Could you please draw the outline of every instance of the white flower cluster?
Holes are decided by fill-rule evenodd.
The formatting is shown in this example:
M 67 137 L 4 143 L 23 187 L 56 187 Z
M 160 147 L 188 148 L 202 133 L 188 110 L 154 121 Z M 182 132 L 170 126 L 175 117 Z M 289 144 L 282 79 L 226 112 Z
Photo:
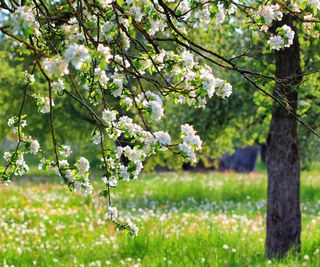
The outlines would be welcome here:
M 226 12 L 224 8 L 223 3 L 218 3 L 218 13 L 217 13 L 215 18 L 216 20 L 216 24 L 219 25 L 223 23 L 225 19 Z
M 280 21 L 282 19 L 283 15 L 283 14 L 280 10 L 280 6 L 277 4 L 268 6 L 264 5 L 259 7 L 257 13 L 256 12 L 257 17 L 261 17 L 264 19 L 263 24 L 267 25 L 265 26 L 270 26 L 272 22 L 272 21 L 276 20 Z
M 34 74 L 31 74 L 27 72 L 29 71 L 25 71 L 24 74 L 24 83 L 27 84 L 31 84 L 35 82 L 35 78 Z
M 66 145 L 62 145 L 60 148 L 59 153 L 62 157 L 69 157 L 72 153 L 73 152 L 70 146 Z
M 232 92 L 232 86 L 224 80 L 217 78 L 213 75 L 213 72 L 211 67 L 207 65 L 201 66 L 194 58 L 193 54 L 186 50 L 182 50 L 181 55 L 176 55 L 172 52 L 170 52 L 172 59 L 177 63 L 170 74 L 172 80 L 178 80 L 175 82 L 183 84 L 184 88 L 187 92 L 186 96 L 181 94 L 176 97 L 179 99 L 179 103 L 187 103 L 187 104 L 199 107 L 205 107 L 208 99 L 213 97 L 215 95 L 225 98 L 230 96 Z M 176 77 L 181 77 L 181 79 L 177 79 Z
M 109 220 L 115 221 L 118 217 L 118 211 L 116 207 L 109 206 L 108 209 L 108 210 L 105 217 L 107 218 L 105 219 L 111 219 Z
M 24 160 L 24 154 L 29 153 L 36 155 L 40 150 L 40 145 L 38 141 L 30 136 L 25 134 L 24 129 L 27 125 L 27 121 L 24 119 L 26 115 L 20 115 L 20 117 L 12 117 L 8 119 L 8 125 L 11 129 L 11 133 L 18 135 L 18 142 L 16 148 L 14 152 L 10 152 L 8 151 L 4 152 L 3 158 L 7 163 L 7 168 L 12 174 L 17 176 L 21 176 L 25 174 L 29 171 L 29 167 Z
M 316 8 L 316 9 L 320 10 L 320 0 L 308 0 L 310 4 Z
M 40 112 L 43 113 L 49 113 L 50 111 L 50 98 L 48 97 L 42 97 L 38 95 L 35 96 L 35 97 L 37 100 L 37 104 Z M 51 105 L 53 106 L 55 105 L 53 99 L 51 101 Z
M 66 50 L 64 54 L 65 59 L 68 63 L 71 62 L 74 67 L 78 70 L 82 67 L 83 64 L 90 59 L 90 54 L 88 49 L 83 45 L 75 44 L 71 44 Z
M 168 132 L 160 131 L 156 132 L 153 134 L 156 136 L 157 140 L 161 145 L 165 146 L 170 144 L 171 142 L 171 138 Z
M 90 194 L 92 193 L 93 189 L 93 187 L 90 182 L 88 176 L 89 176 L 89 172 L 90 166 L 89 162 L 86 158 L 82 157 L 80 157 L 76 164 L 77 172 L 74 171 L 75 175 L 76 178 L 74 178 L 75 180 L 74 185 L 75 191 L 79 192 L 85 195 Z M 69 179 L 70 181 L 70 176 Z
M 62 58 L 63 57 L 57 56 L 59 57 L 50 58 L 46 58 L 43 60 L 43 64 L 44 68 L 49 74 L 57 76 L 62 76 L 67 75 L 69 74 L 68 63 L 67 61 Z
M 51 58 L 44 58 L 43 63 L 44 68 L 49 74 L 60 77 L 61 76 L 68 75 L 69 71 L 68 64 L 71 63 L 76 70 L 80 70 L 84 63 L 88 61 L 91 58 L 89 50 L 83 45 L 72 43 L 68 47 L 64 52 L 64 57 L 59 56 Z M 63 88 L 63 83 L 62 85 L 58 80 L 58 84 L 54 84 L 61 90 L 61 85 Z
M 76 192 L 78 192 L 85 195 L 91 194 L 93 190 L 93 187 L 89 180 L 89 172 L 90 166 L 89 162 L 86 158 L 82 157 L 81 156 L 77 162 L 75 163 L 76 169 L 70 169 L 69 164 L 67 160 L 59 160 L 59 170 L 55 167 L 58 174 L 59 175 L 65 177 L 70 185 L 72 185 Z
M 103 178 L 101 179 L 103 183 L 110 186 L 111 187 L 116 187 L 118 183 L 118 180 L 114 177 L 112 177 L 108 179 L 108 178 L 104 176 L 105 177 L 101 177 Z
M 315 30 L 316 23 L 317 19 L 312 15 L 314 14 L 311 14 L 304 16 L 304 21 L 303 25 L 306 30 L 307 34 L 314 38 L 320 38 L 320 31 Z
M 106 211 L 105 218 L 112 221 L 116 223 L 116 224 L 119 229 L 121 228 L 128 229 L 130 234 L 130 235 L 137 236 L 138 234 L 139 228 L 128 218 L 124 220 L 121 218 L 119 218 L 118 208 L 112 206 L 108 206 L 107 213 Z
M 23 6 L 18 6 L 13 15 L 13 27 L 15 31 L 21 32 L 26 36 L 31 33 L 36 35 L 37 36 L 41 35 L 39 30 L 40 26 L 38 22 L 35 18 L 35 11 L 31 8 L 33 7 Z
M 202 147 L 202 142 L 200 138 L 196 133 L 192 126 L 188 124 L 185 124 L 181 126 L 181 133 L 180 135 L 183 140 L 183 143 L 180 143 L 179 146 L 180 151 L 182 152 L 184 156 L 188 158 L 190 161 L 195 162 L 196 158 L 195 151 L 200 150 Z
M 278 35 L 273 36 L 269 39 L 268 43 L 271 47 L 272 49 L 279 50 L 284 47 L 290 47 L 293 43 L 293 41 L 295 34 L 294 32 L 289 26 L 285 25 L 280 28 L 278 28 Z
M 21 118 L 20 117 L 20 121 L 18 117 L 12 117 L 10 118 L 9 118 L 7 123 L 11 130 L 11 131 L 13 134 L 17 134 L 18 132 L 18 127 L 25 128 L 27 125 L 27 121 L 25 119 Z
M 142 103 L 142 104 L 145 108 L 149 109 L 150 113 L 150 118 L 155 121 L 159 121 L 163 116 L 164 115 L 164 111 L 162 101 L 160 97 L 156 94 L 149 91 L 147 91 L 144 95 L 148 99 L 145 99 Z
M 100 130 L 99 132 L 98 130 L 94 132 L 92 136 L 92 142 L 96 145 L 100 145 L 102 140 L 103 140 L 104 137 L 101 135 Z
M 63 80 L 59 79 L 58 80 L 54 82 L 51 85 L 53 93 L 54 92 L 61 93 L 64 89 L 64 84 Z
M 35 154 L 37 154 L 40 148 L 40 145 L 38 141 L 36 140 L 32 140 L 30 144 L 30 153 Z
M 109 124 L 115 121 L 116 120 L 117 112 L 113 110 L 109 110 L 105 109 L 102 112 L 102 118 L 105 123 Z
M 105 46 L 101 44 L 99 44 L 97 48 L 97 52 L 98 51 L 103 55 L 106 62 L 106 63 L 110 63 L 111 60 L 113 56 L 112 55 L 109 47 Z
M 84 175 L 89 171 L 90 167 L 89 161 L 86 158 L 82 157 L 77 161 L 77 167 L 79 175 L 83 176 Z
M 19 176 L 21 176 L 25 174 L 29 171 L 29 167 L 26 163 L 24 157 L 24 153 L 22 152 L 17 153 L 13 154 L 13 153 L 7 151 L 6 153 L 5 151 L 3 157 L 5 161 L 9 162 L 9 164 L 11 164 L 13 169 L 14 175 Z
M 127 218 L 125 222 L 127 227 L 129 228 L 130 232 L 131 235 L 136 236 L 138 235 L 139 229 L 130 219 L 131 218 Z
M 200 77 L 202 81 L 203 88 L 207 91 L 209 99 L 210 98 L 216 93 L 219 96 L 223 98 L 228 97 L 231 95 L 232 91 L 232 86 L 219 78 L 215 78 L 212 73 L 212 69 L 209 66 L 205 65 L 200 71 Z
M 19 153 L 17 156 L 17 159 L 15 161 L 15 166 L 14 175 L 19 176 L 21 176 L 25 174 L 29 171 L 29 167 L 26 163 L 24 159 L 24 157 L 23 153 Z
M 12 157 L 12 153 L 10 152 L 4 152 L 3 159 L 6 161 L 10 161 Z

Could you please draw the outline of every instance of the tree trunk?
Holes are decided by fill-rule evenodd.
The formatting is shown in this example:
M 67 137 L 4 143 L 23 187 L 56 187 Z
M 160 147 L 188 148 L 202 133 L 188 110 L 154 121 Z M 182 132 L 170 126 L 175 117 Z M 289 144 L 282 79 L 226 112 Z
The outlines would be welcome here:
M 287 110 L 275 103 L 270 126 L 267 144 L 266 161 L 268 168 L 268 188 L 267 221 L 266 254 L 268 258 L 282 257 L 291 249 L 298 251 L 300 250 L 301 221 L 300 202 L 300 170 L 299 153 L 297 133 L 297 122 L 293 116 Z M 301 73 L 299 43 L 296 29 L 294 25 L 294 18 L 290 15 L 285 15 L 281 22 L 276 23 L 274 28 L 286 25 L 290 26 L 295 32 L 295 37 L 293 43 L 290 48 L 286 48 L 275 52 L 276 66 L 276 77 L 282 79 L 286 79 L 285 84 L 277 85 L 274 91 L 275 97 L 284 99 L 291 111 L 295 113 L 297 109 L 297 101 L 298 99 L 297 86 L 301 81 Z

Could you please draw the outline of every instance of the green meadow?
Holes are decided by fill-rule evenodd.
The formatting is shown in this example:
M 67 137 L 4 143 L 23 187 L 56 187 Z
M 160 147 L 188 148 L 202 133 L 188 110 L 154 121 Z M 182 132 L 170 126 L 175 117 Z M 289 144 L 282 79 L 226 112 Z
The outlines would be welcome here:
M 112 191 L 113 205 L 118 207 L 121 216 L 128 217 L 140 227 L 138 237 L 132 237 L 123 232 L 117 232 L 112 224 L 105 219 L 106 201 L 98 195 L 101 184 L 98 180 L 94 182 L 95 188 L 94 195 L 85 197 L 71 191 L 54 176 L 47 177 L 42 174 L 34 175 L 14 181 L 12 185 L 0 188 L 0 266 L 179 266 L 320 266 L 320 182 L 317 173 L 303 173 L 301 194 L 303 218 L 302 251 L 300 255 L 289 254 L 283 261 L 268 261 L 264 255 L 266 198 L 267 182 L 265 173 L 242 174 L 230 173 L 180 173 L 143 174 L 138 180 L 130 182 L 121 182 L 116 190 Z

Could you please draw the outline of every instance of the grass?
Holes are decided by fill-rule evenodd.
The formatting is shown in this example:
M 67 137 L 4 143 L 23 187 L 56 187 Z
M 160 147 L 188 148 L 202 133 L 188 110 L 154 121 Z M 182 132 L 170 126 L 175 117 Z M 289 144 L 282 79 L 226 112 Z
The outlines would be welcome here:
M 129 237 L 124 233 L 118 233 L 104 218 L 106 202 L 97 196 L 99 184 L 95 183 L 97 189 L 92 197 L 85 197 L 71 192 L 54 178 L 36 177 L 16 181 L 12 186 L 0 189 L 0 266 L 122 266 L 283 266 L 320 266 L 320 203 L 319 199 L 320 183 L 317 179 L 318 173 L 303 173 L 301 190 L 303 217 L 302 251 L 300 255 L 290 255 L 282 261 L 268 261 L 264 256 L 266 184 L 265 174 L 259 173 L 246 175 L 230 173 L 217 173 L 205 174 L 191 173 L 143 175 L 141 179 L 128 183 L 122 182 L 113 193 L 114 205 L 118 207 L 123 216 L 129 216 L 140 228 L 138 237 Z

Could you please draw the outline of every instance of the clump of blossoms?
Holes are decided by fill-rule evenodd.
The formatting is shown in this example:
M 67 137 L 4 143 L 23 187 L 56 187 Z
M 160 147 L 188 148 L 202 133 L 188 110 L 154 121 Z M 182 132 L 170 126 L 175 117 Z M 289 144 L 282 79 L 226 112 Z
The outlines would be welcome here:
M 162 151 L 167 150 L 183 157 L 186 161 L 195 162 L 197 153 L 202 147 L 202 141 L 190 124 L 176 125 L 182 132 L 177 140 L 171 137 L 170 131 L 176 129 L 159 129 L 166 115 L 164 106 L 165 101 L 205 108 L 209 99 L 216 98 L 222 100 L 229 97 L 233 90 L 231 84 L 220 77 L 220 69 L 231 70 L 256 80 L 257 73 L 243 70 L 230 60 L 200 45 L 197 40 L 192 40 L 192 31 L 200 29 L 205 31 L 211 28 L 221 28 L 228 23 L 235 23 L 245 15 L 248 19 L 247 27 L 258 30 L 267 45 L 276 50 L 285 49 L 292 45 L 295 33 L 289 25 L 282 25 L 271 32 L 270 28 L 274 22 L 280 23 L 285 16 L 291 13 L 295 16 L 300 16 L 308 32 L 312 36 L 317 26 L 315 10 L 319 9 L 319 0 L 293 1 L 274 4 L 267 2 L 252 1 L 247 6 L 234 1 L 218 1 L 214 2 L 198 0 L 166 1 L 133 0 L 129 1 L 97 1 L 93 2 L 81 1 L 64 3 L 59 1 L 37 4 L 28 0 L 21 6 L 6 4 L 1 7 L 9 16 L 0 31 L 20 44 L 19 51 L 33 61 L 34 65 L 32 72 L 25 73 L 25 88 L 19 115 L 9 119 L 10 134 L 18 140 L 15 150 L 5 152 L 3 156 L 7 164 L 1 171 L 1 180 L 6 183 L 14 176 L 25 175 L 29 169 L 26 159 L 26 154 L 35 154 L 40 156 L 39 169 L 54 169 L 70 189 L 86 195 L 95 191 L 91 183 L 90 159 L 83 155 L 72 155 L 72 148 L 62 142 L 61 133 L 57 132 L 54 113 L 56 109 L 65 109 L 60 104 L 60 98 L 68 98 L 69 103 L 77 103 L 93 125 L 90 133 L 92 138 L 84 141 L 92 144 L 95 149 L 99 149 L 98 156 L 101 161 L 101 181 L 105 187 L 99 194 L 107 199 L 106 218 L 114 223 L 119 230 L 126 230 L 134 236 L 139 232 L 137 226 L 113 206 L 112 193 L 120 182 L 129 182 L 138 178 L 148 157 Z M 44 120 L 50 124 L 52 150 L 45 148 L 34 138 L 27 134 L 27 124 L 24 109 L 24 101 L 33 101 Z M 46 88 L 39 88 L 35 84 L 35 78 L 46 82 Z
M 179 144 L 179 148 L 182 153 L 185 157 L 190 158 L 195 163 L 196 159 L 195 151 L 200 150 L 202 147 L 202 142 L 200 138 L 196 133 L 196 132 L 191 125 L 187 124 L 181 126 L 181 137 L 183 141 L 183 142 Z
M 283 15 L 283 14 L 279 5 L 280 4 L 276 4 L 274 5 L 270 5 L 268 6 L 264 5 L 259 7 L 257 12 L 256 13 L 256 19 L 260 19 L 262 24 L 269 26 L 271 25 L 274 20 L 280 21 L 282 19 Z
M 272 49 L 279 50 L 284 47 L 289 47 L 292 45 L 295 33 L 294 32 L 289 26 L 285 25 L 280 28 L 277 29 L 278 34 L 274 36 L 272 36 L 268 42 Z
M 14 151 L 5 151 L 3 155 L 3 159 L 7 162 L 6 166 L 2 172 L 2 179 L 5 183 L 9 182 L 11 176 L 21 176 L 25 174 L 29 171 L 29 167 L 25 160 L 25 154 L 33 154 L 35 155 L 39 153 L 41 149 L 38 141 L 25 133 L 25 129 L 27 125 L 26 116 L 21 114 L 20 116 L 12 117 L 8 119 L 8 125 L 11 129 L 12 133 L 18 136 L 18 140 L 16 148 Z
M 40 29 L 39 31 L 40 26 L 39 22 L 35 19 L 36 13 L 36 9 L 31 6 L 30 6 L 24 5 L 26 6 L 21 6 L 17 7 L 17 8 L 13 14 L 12 19 L 12 24 L 13 28 L 15 31 L 22 32 L 25 37 L 26 37 L 30 34 L 34 34 L 35 36 L 39 36 L 40 34 Z

